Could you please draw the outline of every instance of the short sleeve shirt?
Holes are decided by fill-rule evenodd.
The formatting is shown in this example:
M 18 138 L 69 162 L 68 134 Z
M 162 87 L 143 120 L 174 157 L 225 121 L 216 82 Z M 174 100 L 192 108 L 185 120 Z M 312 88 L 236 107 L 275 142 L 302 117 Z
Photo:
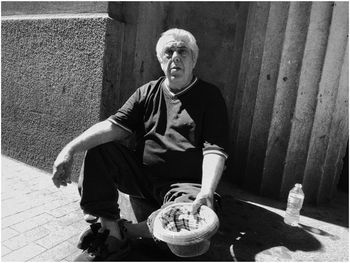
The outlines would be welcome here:
M 203 154 L 216 153 L 227 158 L 228 130 L 228 123 L 225 102 L 218 88 L 195 77 L 188 87 L 175 95 L 162 85 L 164 77 L 148 83 L 139 88 L 135 92 L 119 110 L 114 115 L 110 116 L 108 120 L 128 131 L 136 134 L 136 152 L 145 168 L 149 171 L 149 175 L 153 181 L 186 181 L 201 182 Z

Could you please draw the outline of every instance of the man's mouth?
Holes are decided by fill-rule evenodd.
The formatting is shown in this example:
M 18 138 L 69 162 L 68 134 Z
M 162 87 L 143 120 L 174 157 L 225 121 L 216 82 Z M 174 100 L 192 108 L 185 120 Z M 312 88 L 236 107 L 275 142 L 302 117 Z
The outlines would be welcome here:
M 177 71 L 181 70 L 181 67 L 173 67 L 172 66 L 171 71 Z

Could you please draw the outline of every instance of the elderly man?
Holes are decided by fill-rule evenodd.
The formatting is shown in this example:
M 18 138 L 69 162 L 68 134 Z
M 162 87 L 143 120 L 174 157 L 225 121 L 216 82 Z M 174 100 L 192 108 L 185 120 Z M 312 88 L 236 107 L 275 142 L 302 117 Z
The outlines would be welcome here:
M 81 176 L 81 207 L 84 212 L 100 218 L 100 225 L 90 233 L 85 233 L 81 239 L 90 238 L 90 244 L 77 259 L 81 261 L 112 260 L 122 259 L 127 253 L 129 249 L 127 238 L 135 237 L 152 237 L 152 222 L 155 212 L 144 222 L 133 224 L 120 219 L 118 204 L 118 191 L 156 203 L 159 207 L 178 200 L 183 194 L 187 194 L 187 201 L 193 201 L 193 214 L 203 205 L 213 208 L 213 197 L 222 173 L 227 155 L 227 135 L 228 127 L 225 103 L 219 90 L 214 86 L 199 79 L 192 74 L 196 64 L 199 51 L 195 39 L 190 32 L 180 29 L 170 29 L 162 34 L 156 46 L 157 56 L 165 76 L 146 84 L 139 88 L 116 113 L 105 120 L 94 125 L 65 146 L 56 159 L 53 169 L 53 181 L 57 188 L 70 182 L 70 174 L 74 153 L 87 151 Z M 118 143 L 134 133 L 136 137 L 136 150 L 132 151 Z M 199 188 L 194 183 L 200 183 Z

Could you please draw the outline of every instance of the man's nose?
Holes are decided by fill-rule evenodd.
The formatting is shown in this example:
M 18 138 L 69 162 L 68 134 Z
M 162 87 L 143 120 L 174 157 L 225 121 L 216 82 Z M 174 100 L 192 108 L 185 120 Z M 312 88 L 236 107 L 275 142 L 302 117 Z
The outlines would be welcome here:
M 180 56 L 178 52 L 176 50 L 173 54 L 173 57 L 172 58 L 174 62 L 179 62 L 180 60 Z

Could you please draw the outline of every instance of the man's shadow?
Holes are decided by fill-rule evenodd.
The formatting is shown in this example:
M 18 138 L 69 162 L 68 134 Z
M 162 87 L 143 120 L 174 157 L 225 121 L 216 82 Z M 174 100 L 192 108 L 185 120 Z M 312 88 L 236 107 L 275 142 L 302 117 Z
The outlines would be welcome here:
M 241 261 L 255 261 L 258 253 L 262 252 L 263 255 L 277 257 L 281 260 L 286 261 L 292 261 L 292 256 L 287 252 L 300 250 L 303 251 L 314 251 L 321 248 L 321 243 L 309 233 L 310 231 L 303 226 L 301 228 L 288 226 L 283 221 L 283 217 L 258 206 L 242 201 L 235 199 L 230 196 L 226 195 L 222 197 L 222 209 L 218 213 L 220 220 L 220 227 L 218 231 L 211 241 L 211 246 L 208 252 L 200 256 L 191 258 L 181 258 L 172 254 L 164 243 L 158 242 L 148 239 L 135 241 L 132 245 L 133 249 L 131 254 L 127 260 L 134 261 L 230 261 L 234 260 Z M 264 251 L 274 247 L 281 247 L 281 249 L 274 252 L 273 256 L 270 251 Z

